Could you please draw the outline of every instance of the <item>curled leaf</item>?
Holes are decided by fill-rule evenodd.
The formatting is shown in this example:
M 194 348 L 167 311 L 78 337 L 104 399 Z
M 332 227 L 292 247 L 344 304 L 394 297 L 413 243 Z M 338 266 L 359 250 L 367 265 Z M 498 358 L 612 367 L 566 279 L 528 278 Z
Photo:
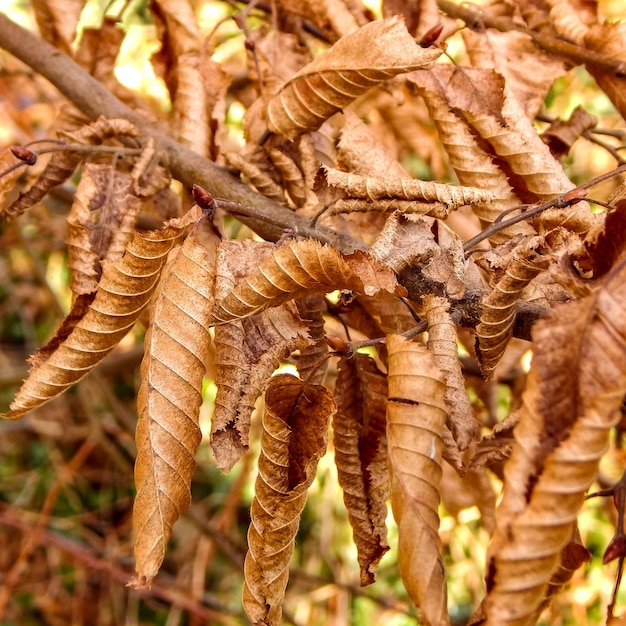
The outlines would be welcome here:
M 289 574 L 288 568 L 308 490 L 315 476 L 318 461 L 325 452 L 329 420 L 335 411 L 335 404 L 329 391 L 324 387 L 308 384 L 290 375 L 283 374 L 273 377 L 266 392 L 258 476 L 255 485 L 255 495 L 251 508 L 251 522 L 248 533 L 248 550 L 244 565 L 243 606 L 254 624 L 277 626 L 281 623 L 282 605 Z
M 305 132 L 315 130 L 330 116 L 344 108 L 369 89 L 394 76 L 429 66 L 443 52 L 436 48 L 422 49 L 409 34 L 400 18 L 372 21 L 339 40 L 332 48 L 299 71 L 268 103 L 266 113 L 269 130 L 292 139 Z
M 480 431 L 480 426 L 474 415 L 465 387 L 465 383 L 458 354 L 456 328 L 450 316 L 450 305 L 447 298 L 434 295 L 424 296 L 424 316 L 428 322 L 428 347 L 434 357 L 434 361 L 437 366 L 446 377 L 446 385 L 445 400 L 450 410 L 449 427 L 460 450 L 466 450 L 472 442 L 479 439 Z
M 124 256 L 115 263 L 105 265 L 95 298 L 81 318 L 72 320 L 72 327 L 63 327 L 49 345 L 31 357 L 32 368 L 8 411 L 2 417 L 16 419 L 60 394 L 91 371 L 119 342 L 132 328 L 152 296 L 168 253 L 182 230 L 189 224 L 182 219 L 159 230 L 136 235 L 128 245 Z
M 515 306 L 521 297 L 521 293 L 531 280 L 547 268 L 549 259 L 538 250 L 539 242 L 535 237 L 531 242 L 516 248 L 504 274 L 483 302 L 483 309 L 480 322 L 477 327 L 477 354 L 480 360 L 481 369 L 485 377 L 490 377 L 501 358 L 512 335 L 516 316 Z
M 394 517 L 398 525 L 398 565 L 403 582 L 412 601 L 419 607 L 424 624 L 439 626 L 449 624 L 445 575 L 440 549 L 438 505 L 440 501 L 439 489 L 443 444 L 442 434 L 447 420 L 447 410 L 444 396 L 446 387 L 444 377 L 436 366 L 429 350 L 398 335 L 387 335 L 387 346 L 389 355 L 388 378 L 387 431 L 391 477 L 391 501 Z
M 373 200 L 388 198 L 406 200 L 422 200 L 441 203 L 450 208 L 456 208 L 478 202 L 493 200 L 493 194 L 486 190 L 470 187 L 461 187 L 429 181 L 402 178 L 394 179 L 380 178 L 349 173 L 332 168 L 324 168 L 327 183 L 332 187 L 341 188 L 349 197 Z
M 357 352 L 352 358 L 340 360 L 335 391 L 338 397 L 338 406 L 333 425 L 335 456 L 339 480 L 358 552 L 362 586 L 374 583 L 377 564 L 388 549 L 386 524 L 389 475 L 387 466 L 386 411 L 387 383 L 371 356 Z
M 191 502 L 190 485 L 195 466 L 195 455 L 201 439 L 198 416 L 202 398 L 202 380 L 205 373 L 207 352 L 210 343 L 209 324 L 213 296 L 214 262 L 204 245 L 193 235 L 186 239 L 166 268 L 159 287 L 152 313 L 151 324 L 145 339 L 145 354 L 141 370 L 142 383 L 138 393 L 137 454 L 135 469 L 136 497 L 133 510 L 133 524 L 135 531 L 136 586 L 148 586 L 161 566 L 174 523 Z
M 214 312 L 215 323 L 222 323 L 249 316 L 266 308 L 279 305 L 291 299 L 314 293 L 325 293 L 339 289 L 349 289 L 359 294 L 374 295 L 384 291 L 403 295 L 404 289 L 398 285 L 394 273 L 389 269 L 365 253 L 358 251 L 350 255 L 343 255 L 333 248 L 310 239 L 288 243 L 273 250 L 256 269 L 217 303 Z
M 489 549 L 486 606 L 488 618 L 495 624 L 532 624 L 538 608 L 548 593 L 548 585 L 559 565 L 559 555 L 571 538 L 586 491 L 596 476 L 598 464 L 608 445 L 610 430 L 620 418 L 620 408 L 626 389 L 626 260 L 622 259 L 589 296 L 557 307 L 533 327 L 533 362 L 524 395 L 511 458 L 505 466 L 505 485 L 503 498 L 496 514 L 496 531 Z

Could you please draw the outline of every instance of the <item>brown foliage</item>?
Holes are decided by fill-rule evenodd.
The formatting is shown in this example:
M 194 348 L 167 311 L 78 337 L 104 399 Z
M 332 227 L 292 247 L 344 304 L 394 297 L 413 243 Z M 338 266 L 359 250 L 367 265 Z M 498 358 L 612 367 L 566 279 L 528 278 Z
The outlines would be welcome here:
M 485 557 L 487 591 L 471 623 L 531 625 L 589 557 L 578 531 L 578 517 L 610 442 L 626 392 L 626 303 L 625 204 L 616 193 L 605 214 L 591 212 L 587 194 L 594 181 L 576 187 L 558 156 L 575 149 L 579 137 L 598 143 L 622 165 L 621 148 L 594 139 L 594 132 L 623 138 L 623 119 L 610 132 L 596 129 L 597 118 L 579 109 L 568 122 L 554 121 L 542 138 L 534 125 L 548 91 L 573 63 L 584 64 L 624 117 L 624 25 L 606 23 L 594 2 L 491 2 L 477 18 L 472 7 L 446 1 L 383 2 L 379 21 L 357 0 L 252 2 L 231 20 L 210 25 L 190 1 L 154 2 L 149 6 L 161 46 L 150 60 L 168 92 L 168 107 L 154 107 L 120 84 L 112 71 L 126 35 L 110 16 L 72 51 L 79 5 L 41 0 L 34 8 L 43 39 L 32 38 L 0 15 L 0 44 L 50 80 L 78 109 L 49 107 L 50 149 L 27 141 L 35 132 L 21 119 L 20 145 L 0 152 L 0 213 L 7 223 L 6 262 L 21 267 L 10 249 L 31 246 L 30 233 L 37 232 L 33 274 L 46 282 L 39 258 L 67 252 L 70 307 L 53 338 L 30 358 L 31 368 L 3 418 L 16 420 L 59 396 L 95 369 L 140 322 L 146 326 L 137 397 L 134 527 L 135 588 L 154 586 L 181 517 L 189 507 L 199 446 L 210 431 L 213 462 L 222 472 L 242 463 L 235 493 L 210 526 L 227 534 L 237 517 L 238 497 L 252 465 L 257 470 L 243 570 L 243 608 L 254 625 L 281 624 L 291 562 L 307 497 L 331 432 L 334 463 L 356 549 L 359 585 L 371 585 L 387 545 L 387 499 L 398 527 L 397 565 L 406 592 L 426 625 L 449 625 L 444 557 L 439 504 L 454 516 L 475 505 L 486 533 L 494 533 Z M 469 25 L 455 41 L 455 63 L 442 61 L 454 22 L 433 23 L 438 7 Z M 24 546 L 0 593 L 0 615 L 33 548 Z M 63 198 L 75 173 L 81 176 L 60 227 L 47 203 L 55 194 Z M 21 295 L 22 316 L 50 308 L 51 287 L 44 296 Z M 525 380 L 514 338 L 532 342 L 533 363 Z M 246 111 L 240 140 L 226 126 L 235 104 Z M 506 390 L 511 397 L 506 420 L 497 424 L 496 409 Z M 206 378 L 216 384 L 214 407 L 202 401 Z M 77 468 L 93 450 L 90 438 L 70 464 Z M 493 475 L 504 482 L 501 503 L 497 508 Z M 298 376 L 278 371 L 287 361 L 295 365 Z M 193 579 L 197 602 L 205 582 Z M 619 526 L 610 554 L 622 544 Z M 428 166 L 430 181 L 413 174 Z M 242 44 L 235 54 L 225 42 Z M 20 174 L 33 168 L 25 185 Z

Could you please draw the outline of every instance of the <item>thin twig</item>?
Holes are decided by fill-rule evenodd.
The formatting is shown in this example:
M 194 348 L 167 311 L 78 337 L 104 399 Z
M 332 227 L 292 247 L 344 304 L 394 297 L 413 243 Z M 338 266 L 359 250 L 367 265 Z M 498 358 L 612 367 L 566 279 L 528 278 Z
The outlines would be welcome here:
M 521 205 L 508 210 L 508 212 L 512 211 L 516 209 L 522 210 L 521 214 L 505 220 L 496 220 L 477 235 L 469 240 L 464 244 L 463 248 L 466 253 L 479 243 L 490 237 L 494 234 L 510 226 L 525 220 L 536 216 L 548 209 L 553 208 L 564 208 L 586 199 L 583 195 L 576 195 L 576 192 L 585 190 L 619 174 L 626 172 L 626 163 L 616 168 L 584 183 L 572 189 L 565 193 L 539 205 L 530 205 L 533 208 L 525 208 L 530 206 L 528 205 Z

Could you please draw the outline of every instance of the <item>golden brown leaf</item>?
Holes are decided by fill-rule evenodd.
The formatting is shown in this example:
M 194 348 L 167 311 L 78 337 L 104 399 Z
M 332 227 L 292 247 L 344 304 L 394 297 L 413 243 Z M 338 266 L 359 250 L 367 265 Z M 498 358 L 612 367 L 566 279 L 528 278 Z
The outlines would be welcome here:
M 288 568 L 308 490 L 315 476 L 318 461 L 325 452 L 329 420 L 336 410 L 331 394 L 325 387 L 308 384 L 290 375 L 281 374 L 273 377 L 266 391 L 258 477 L 255 486 L 255 495 L 251 508 L 251 522 L 248 533 L 248 552 L 245 559 L 243 598 L 244 608 L 254 625 L 277 626 L 281 623 L 282 606 L 289 573 Z
M 175 240 L 189 223 L 190 215 L 186 219 L 174 221 L 160 230 L 136 235 L 128 245 L 124 256 L 115 263 L 105 265 L 95 298 L 83 315 L 64 331 L 63 336 L 51 340 L 52 349 L 43 348 L 40 357 L 37 352 L 31 359 L 33 365 L 27 378 L 12 403 L 9 411 L 0 416 L 15 420 L 60 394 L 91 371 L 119 342 L 132 328 L 151 298 L 167 256 Z
M 215 359 L 217 392 L 212 420 L 212 445 L 217 466 L 223 471 L 228 471 L 248 449 L 248 436 L 251 418 L 256 401 L 263 391 L 271 375 L 280 364 L 280 360 L 288 357 L 292 351 L 305 349 L 310 343 L 307 337 L 307 328 L 294 311 L 292 306 L 286 304 L 242 320 L 237 320 L 229 324 L 215 328 L 215 339 L 216 355 Z
M 386 502 L 389 492 L 389 474 L 387 464 L 386 415 L 387 382 L 370 355 L 356 353 L 353 358 L 340 360 L 336 385 L 337 411 L 333 421 L 335 456 L 339 480 L 358 552 L 361 587 L 374 583 L 377 564 L 388 549 L 386 523 L 387 509 Z
M 490 377 L 501 358 L 512 335 L 516 316 L 515 305 L 520 300 L 522 291 L 530 282 L 534 278 L 548 267 L 550 259 L 542 254 L 541 247 L 541 240 L 534 238 L 529 242 L 516 248 L 504 274 L 483 301 L 483 309 L 480 322 L 476 329 L 477 333 L 477 355 L 480 361 L 481 369 L 485 377 Z
M 308 328 L 311 345 L 301 350 L 294 358 L 301 379 L 313 384 L 322 384 L 325 380 L 329 358 L 328 351 L 328 345 L 325 340 L 324 315 L 327 310 L 325 298 L 320 293 L 300 299 L 295 303 L 300 317 Z
M 505 172 L 501 171 L 491 157 L 480 144 L 466 120 L 454 112 L 450 103 L 448 71 L 437 66 L 430 71 L 415 73 L 409 77 L 410 84 L 415 85 L 417 91 L 424 98 L 431 116 L 437 127 L 438 132 L 452 166 L 461 184 L 490 191 L 495 199 L 490 202 L 473 204 L 472 209 L 484 224 L 488 224 L 494 221 L 502 211 L 521 204 L 509 185 Z M 507 230 L 498 232 L 492 239 L 496 243 L 507 239 L 514 234 L 535 232 L 528 224 L 521 223 Z
M 137 456 L 135 467 L 135 480 L 137 491 L 133 512 L 133 524 L 135 533 L 136 587 L 149 586 L 161 566 L 174 523 L 191 502 L 191 481 L 195 466 L 195 455 L 201 439 L 198 416 L 202 398 L 202 380 L 205 373 L 207 353 L 210 341 L 209 322 L 211 312 L 215 256 L 192 234 L 174 254 L 165 270 L 158 289 L 145 342 L 145 354 L 141 370 L 142 383 L 138 395 L 138 418 L 136 434 Z
M 394 517 L 398 525 L 398 563 L 403 582 L 411 599 L 420 609 L 423 623 L 434 626 L 449 624 L 445 575 L 440 549 L 438 505 L 440 501 L 439 488 L 443 444 L 442 435 L 447 418 L 447 410 L 444 398 L 446 385 L 444 377 L 435 364 L 432 354 L 423 346 L 413 343 L 398 335 L 388 335 L 387 342 L 389 357 L 388 377 L 387 432 L 391 478 L 391 500 Z
M 402 178 L 398 179 L 380 178 L 373 176 L 363 176 L 326 167 L 324 171 L 327 183 L 332 187 L 336 187 L 346 192 L 348 196 L 355 198 L 374 200 L 389 198 L 405 200 L 422 200 L 442 203 L 451 209 L 470 204 L 492 200 L 494 196 L 488 191 L 471 187 L 461 187 L 428 181 Z
M 365 253 L 358 251 L 350 255 L 343 255 L 331 247 L 323 245 L 313 240 L 306 240 L 287 243 L 275 249 L 261 262 L 257 268 L 216 304 L 214 312 L 215 323 L 222 323 L 249 316 L 269 307 L 276 306 L 292 299 L 315 293 L 324 293 L 339 289 L 349 289 L 359 294 L 374 295 L 383 292 L 405 295 L 404 289 L 398 285 L 393 272 Z
M 117 261 L 122 255 L 128 242 L 133 237 L 135 220 L 144 202 L 133 193 L 133 181 L 129 173 L 113 170 L 111 166 L 87 163 L 83 170 L 67 220 L 68 264 L 72 272 L 70 284 L 73 294 L 83 294 L 95 292 L 102 270 L 101 262 L 105 259 L 111 262 Z
M 446 385 L 445 400 L 449 408 L 449 427 L 460 450 L 465 450 L 474 441 L 478 440 L 480 433 L 480 425 L 476 419 L 465 388 L 466 387 L 458 354 L 456 329 L 450 315 L 450 304 L 447 298 L 434 295 L 426 295 L 424 299 L 424 316 L 428 323 L 428 347 L 433 355 L 435 364 L 446 377 Z
M 280 203 L 285 203 L 285 197 L 283 189 L 273 178 L 270 172 L 271 168 L 271 164 L 264 153 L 262 153 L 265 159 L 264 168 L 245 158 L 249 155 L 254 157 L 254 151 L 245 149 L 241 152 L 230 152 L 225 155 L 227 162 L 241 172 L 256 188 L 262 194 Z
M 305 132 L 315 130 L 330 116 L 344 108 L 369 89 L 394 76 L 429 66 L 442 52 L 436 48 L 423 49 L 419 47 L 399 18 L 371 22 L 339 40 L 330 50 L 320 56 L 296 74 L 268 103 L 266 113 L 269 130 L 292 139 Z
M 21 194 L 18 199 L 5 209 L 6 218 L 12 219 L 22 214 L 26 210 L 41 201 L 48 191 L 68 179 L 82 159 L 81 153 L 59 151 L 53 154 L 44 171 L 30 188 Z M 111 120 L 100 118 L 99 120 L 74 132 L 64 133 L 71 139 L 79 143 L 92 144 L 98 144 L 106 139 L 120 134 L 135 137 L 138 132 L 135 126 L 128 121 L 119 119 Z
M 533 328 L 533 363 L 524 395 L 511 458 L 505 466 L 505 485 L 503 499 L 497 511 L 496 531 L 488 552 L 488 593 L 486 605 L 489 623 L 522 625 L 534 623 L 535 612 L 546 596 L 549 584 L 559 564 L 559 555 L 570 540 L 587 489 L 595 478 L 599 461 L 608 446 L 610 430 L 620 418 L 619 410 L 626 390 L 626 319 L 623 313 L 626 301 L 626 260 L 622 259 L 589 296 L 557 307 Z
M 349 213 L 372 212 L 390 213 L 396 211 L 405 214 L 418 214 L 425 215 L 440 219 L 446 219 L 449 214 L 449 210 L 447 206 L 441 203 L 435 202 L 426 202 L 399 200 L 394 199 L 388 200 L 378 200 L 340 199 L 330 205 L 327 214 L 334 215 Z
M 211 439 L 217 465 L 223 471 L 229 470 L 247 450 L 250 419 L 257 399 L 282 358 L 286 358 L 293 350 L 306 348 L 308 344 L 306 327 L 290 307 L 285 306 L 242 320 L 215 327 L 215 359 L 217 392 L 212 420 L 212 432 Z M 236 283 L 249 273 L 272 248 L 271 244 L 251 241 L 233 242 L 221 242 L 218 252 L 216 294 L 218 299 L 231 291 Z
M 34 0 L 32 6 L 39 29 L 43 38 L 66 53 L 70 55 L 79 19 L 85 0 Z
M 176 59 L 176 91 L 173 103 L 173 114 L 172 125 L 177 137 L 181 143 L 190 147 L 200 155 L 206 156 L 209 142 L 209 123 L 205 89 L 203 89 L 201 78 L 203 70 L 203 55 L 194 51 L 179 55 Z
M 593 25 L 585 35 L 585 44 L 591 49 L 604 55 L 609 58 L 623 59 L 626 52 L 626 24 L 622 22 Z M 624 94 L 624 88 L 626 81 L 623 76 L 618 76 L 605 70 L 588 63 L 587 69 L 597 82 L 600 87 L 608 97 L 622 116 L 626 120 L 626 98 Z

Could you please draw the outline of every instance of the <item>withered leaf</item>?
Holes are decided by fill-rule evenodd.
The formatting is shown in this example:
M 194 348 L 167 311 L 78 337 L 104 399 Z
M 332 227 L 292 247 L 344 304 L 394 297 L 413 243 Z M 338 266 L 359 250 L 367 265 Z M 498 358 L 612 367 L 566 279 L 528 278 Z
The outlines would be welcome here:
M 248 552 L 245 559 L 243 598 L 244 609 L 254 624 L 277 626 L 281 623 L 282 606 L 289 573 L 288 568 L 308 490 L 315 476 L 318 461 L 325 452 L 329 421 L 336 409 L 332 396 L 325 387 L 308 384 L 290 375 L 283 374 L 273 377 L 266 392 L 258 476 L 255 485 L 255 495 L 251 508 L 251 522 L 248 533 Z
M 376 200 L 391 198 L 406 200 L 422 200 L 441 203 L 451 208 L 492 200 L 494 196 L 488 191 L 470 187 L 461 187 L 428 181 L 400 178 L 379 178 L 372 176 L 363 176 L 326 167 L 324 171 L 327 183 L 332 187 L 336 187 L 345 191 L 349 197 Z
M 387 432 L 391 478 L 391 501 L 394 517 L 398 525 L 398 565 L 403 582 L 411 599 L 420 610 L 423 623 L 433 626 L 443 626 L 448 623 L 446 581 L 440 549 L 438 505 L 440 501 L 439 489 L 443 444 L 442 436 L 448 413 L 444 397 L 446 385 L 444 377 L 437 367 L 429 350 L 398 335 L 387 335 L 387 347 L 389 355 L 388 377 Z
M 450 315 L 450 305 L 447 298 L 435 295 L 426 295 L 424 299 L 424 316 L 428 323 L 428 348 L 432 352 L 435 364 L 445 376 L 446 382 L 445 400 L 449 408 L 449 427 L 460 450 L 466 450 L 472 442 L 478 440 L 480 433 L 480 425 L 475 418 L 465 387 L 465 383 L 458 354 L 456 329 Z
M 477 327 L 477 355 L 479 359 L 482 372 L 486 377 L 490 377 L 501 358 L 512 335 L 516 316 L 515 306 L 521 297 L 521 292 L 530 282 L 534 278 L 548 267 L 549 257 L 543 255 L 541 250 L 542 240 L 534 237 L 532 240 L 516 248 L 503 276 L 483 301 L 483 309 L 480 322 Z
M 135 469 L 136 496 L 133 511 L 133 524 L 136 536 L 135 541 L 136 578 L 132 585 L 139 587 L 149 586 L 161 566 L 174 523 L 191 502 L 191 481 L 195 467 L 195 455 L 201 439 L 198 416 L 202 398 L 202 380 L 205 373 L 207 353 L 210 341 L 209 322 L 211 312 L 215 256 L 192 234 L 174 254 L 164 272 L 157 294 L 145 343 L 145 354 L 141 369 L 142 382 L 138 395 L 138 418 L 136 434 L 137 454 Z
M 268 103 L 266 113 L 269 130 L 292 139 L 305 132 L 319 128 L 324 121 L 371 88 L 394 76 L 428 66 L 443 52 L 437 48 L 422 49 L 409 34 L 400 18 L 372 21 L 341 39 L 330 49 L 297 73 Z
M 216 304 L 214 315 L 215 323 L 222 323 L 249 316 L 264 309 L 281 304 L 291 299 L 314 293 L 324 293 L 339 289 L 349 289 L 358 294 L 375 295 L 381 291 L 403 296 L 405 291 L 397 282 L 392 271 L 365 253 L 358 251 L 350 255 L 343 255 L 333 248 L 310 239 L 288 243 L 275 249 L 262 261 L 258 267 Z
M 142 206 L 142 200 L 133 193 L 133 181 L 129 173 L 113 170 L 111 166 L 86 163 L 67 220 L 68 264 L 72 271 L 70 286 L 74 294 L 83 294 L 95 292 L 102 270 L 101 262 L 105 259 L 112 262 L 120 258 L 128 242 L 133 236 L 135 219 Z
M 365 586 L 374 582 L 377 564 L 388 549 L 386 522 L 387 509 L 386 502 L 389 490 L 389 474 L 387 464 L 386 413 L 387 382 L 371 357 L 357 352 L 352 358 L 340 360 L 336 384 L 337 412 L 333 421 L 335 456 L 339 480 L 358 552 L 358 558 L 361 571 L 361 585 Z
M 570 540 L 587 489 L 595 478 L 599 461 L 608 446 L 610 429 L 619 421 L 619 411 L 626 389 L 626 319 L 624 313 L 626 298 L 626 260 L 622 259 L 588 297 L 558 306 L 533 328 L 533 362 L 524 395 L 511 458 L 505 466 L 504 496 L 496 514 L 496 530 L 488 552 L 489 564 L 487 614 L 493 624 L 533 624 L 535 613 L 548 593 L 548 584 L 559 565 L 559 555 Z
M 271 376 L 282 360 L 295 350 L 304 350 L 310 343 L 305 325 L 289 305 L 283 305 L 248 318 L 215 328 L 215 362 L 217 391 L 213 416 L 211 442 L 217 466 L 223 471 L 229 471 L 248 449 L 248 437 L 251 417 L 257 400 Z
M 7 412 L 2 417 L 16 419 L 60 394 L 91 371 L 119 342 L 132 328 L 151 298 L 167 256 L 175 240 L 189 223 L 189 218 L 172 222 L 160 230 L 137 234 L 128 245 L 124 256 L 115 263 L 105 265 L 95 298 L 83 316 L 77 320 L 74 326 L 66 329 L 66 335 L 61 342 L 56 341 L 53 352 L 43 349 L 44 359 L 39 359 L 36 352 L 33 358 L 33 367 Z

